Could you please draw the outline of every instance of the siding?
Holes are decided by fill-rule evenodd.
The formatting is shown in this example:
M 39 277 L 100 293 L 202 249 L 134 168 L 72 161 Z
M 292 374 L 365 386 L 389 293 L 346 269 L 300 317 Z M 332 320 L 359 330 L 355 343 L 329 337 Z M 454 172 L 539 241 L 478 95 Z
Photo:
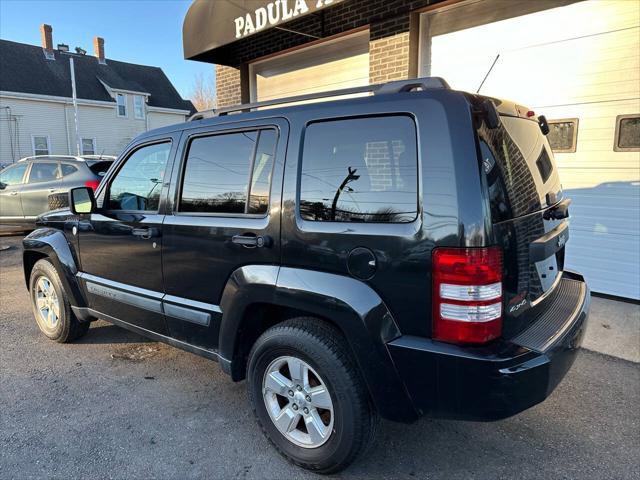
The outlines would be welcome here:
M 76 154 L 76 145 L 73 108 L 72 104 L 31 99 L 19 99 L 0 96 L 0 163 L 10 163 L 22 157 L 33 154 L 31 135 L 49 135 L 51 154 Z M 94 138 L 96 143 L 96 153 L 102 153 L 106 155 L 118 155 L 127 144 L 139 134 L 147 130 L 185 121 L 185 115 L 179 113 L 147 112 L 147 119 L 135 119 L 133 111 L 133 96 L 127 95 L 127 118 L 117 117 L 115 106 L 78 105 L 79 134 L 81 138 Z

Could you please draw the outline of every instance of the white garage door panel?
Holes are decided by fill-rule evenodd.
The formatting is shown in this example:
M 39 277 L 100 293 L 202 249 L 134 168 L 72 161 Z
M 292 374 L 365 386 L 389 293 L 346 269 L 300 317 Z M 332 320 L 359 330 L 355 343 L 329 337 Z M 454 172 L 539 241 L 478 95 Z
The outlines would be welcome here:
M 285 97 L 338 89 L 367 85 L 369 81 L 369 55 L 367 53 L 335 61 L 269 77 L 257 76 L 257 88 L 259 101 L 276 98 Z
M 617 115 L 640 113 L 640 0 L 588 0 L 566 6 L 435 36 L 431 38 L 430 74 L 444 77 L 454 88 L 475 91 L 498 54 L 499 58 L 482 88 L 481 93 L 514 100 L 551 119 L 579 118 L 576 153 L 556 153 L 563 189 L 573 202 L 571 208 L 571 239 L 567 249 L 566 266 L 584 273 L 593 291 L 640 299 L 640 152 L 617 152 L 613 150 Z M 439 22 L 446 25 L 440 12 Z M 459 15 L 465 4 L 456 9 Z
M 260 101 L 354 87 L 368 85 L 369 81 L 369 31 L 362 31 L 348 36 L 332 40 L 254 63 L 250 65 L 250 77 L 252 81 L 252 99 Z
M 570 239 L 567 246 L 566 263 L 584 275 L 592 291 L 632 298 L 640 298 L 640 288 L 637 283 L 628 280 L 640 277 L 640 255 L 639 250 L 627 236 L 607 234 L 578 235 L 572 228 L 570 234 Z M 594 258 L 600 259 L 597 263 L 593 262 Z

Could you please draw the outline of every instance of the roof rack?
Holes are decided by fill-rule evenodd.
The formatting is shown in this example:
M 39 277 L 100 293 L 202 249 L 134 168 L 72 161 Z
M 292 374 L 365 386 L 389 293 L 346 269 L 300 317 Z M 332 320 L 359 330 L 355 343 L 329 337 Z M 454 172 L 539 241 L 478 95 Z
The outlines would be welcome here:
M 42 154 L 44 155 L 33 155 L 21 158 L 17 161 L 19 162 L 21 161 L 34 160 L 42 158 L 61 159 L 78 160 L 80 157 L 73 155 L 46 154 Z
M 415 90 L 438 89 L 451 89 L 446 81 L 440 77 L 424 77 L 412 79 L 396 81 L 380 84 L 371 85 L 301 95 L 275 99 L 238 105 L 216 109 L 205 110 L 197 113 L 191 116 L 187 121 L 193 121 L 225 115 L 233 112 L 248 111 L 258 108 L 304 101 L 363 93 L 373 93 L 374 95 L 400 93 Z

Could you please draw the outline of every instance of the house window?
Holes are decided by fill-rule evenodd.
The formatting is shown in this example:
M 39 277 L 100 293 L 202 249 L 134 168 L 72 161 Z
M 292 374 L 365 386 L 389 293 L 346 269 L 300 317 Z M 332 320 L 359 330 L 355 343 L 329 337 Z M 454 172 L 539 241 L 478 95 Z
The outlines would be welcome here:
M 117 95 L 116 93 L 117 108 L 117 112 L 118 116 L 122 117 L 126 117 L 127 115 L 127 108 L 126 95 L 124 94 L 118 93 Z
M 135 96 L 134 97 L 134 115 L 136 119 L 144 119 L 145 117 L 144 104 L 144 97 L 142 96 L 137 95 Z
M 94 155 L 96 152 L 95 143 L 95 139 L 91 138 L 82 138 L 82 154 L 85 155 Z
M 32 142 L 34 155 L 49 155 L 50 151 L 49 137 L 42 135 L 33 135 L 32 138 Z
M 616 123 L 614 151 L 622 152 L 627 151 L 631 152 L 640 151 L 640 114 L 633 114 L 629 115 L 619 115 L 616 119 Z
M 578 123 L 578 118 L 570 119 L 549 120 L 548 123 L 550 131 L 547 137 L 552 150 L 557 153 L 571 153 L 576 151 Z

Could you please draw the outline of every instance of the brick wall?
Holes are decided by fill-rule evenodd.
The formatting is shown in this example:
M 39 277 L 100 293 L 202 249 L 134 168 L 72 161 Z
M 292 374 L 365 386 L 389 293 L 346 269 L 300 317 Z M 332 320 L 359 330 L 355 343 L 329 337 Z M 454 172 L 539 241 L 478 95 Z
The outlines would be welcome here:
M 216 95 L 217 107 L 222 107 L 234 105 L 241 103 L 241 83 L 240 70 L 236 68 L 220 65 L 216 65 Z
M 369 60 L 370 64 L 370 84 L 376 84 L 394 80 L 409 79 L 409 32 L 402 32 L 389 37 L 384 37 L 370 41 L 370 46 L 369 50 L 370 56 Z
M 411 13 L 423 7 L 435 4 L 445 0 L 347 0 L 313 15 L 307 15 L 286 24 L 286 29 L 308 34 L 312 37 L 272 28 L 220 48 L 217 53 L 224 63 L 235 66 L 246 65 L 247 62 L 294 47 L 299 47 L 313 40 L 313 37 L 325 38 L 368 25 L 370 34 L 370 83 L 409 78 L 411 72 L 415 73 L 415 67 L 411 71 L 409 34 L 411 21 Z M 228 70 L 229 67 L 217 67 L 216 71 L 219 107 L 240 102 L 240 75 L 238 70 Z

